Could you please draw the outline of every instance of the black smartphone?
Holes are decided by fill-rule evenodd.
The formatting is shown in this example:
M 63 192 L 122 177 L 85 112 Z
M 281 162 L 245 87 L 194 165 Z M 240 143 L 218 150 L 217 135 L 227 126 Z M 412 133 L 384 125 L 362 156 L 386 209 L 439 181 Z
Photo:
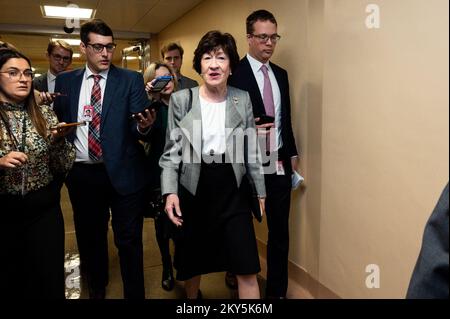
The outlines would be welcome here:
M 274 117 L 263 114 L 255 117 L 261 119 L 255 124 L 260 125 L 265 124 L 274 123 L 275 119 Z
M 153 84 L 153 88 L 152 88 L 151 92 L 159 92 L 163 90 L 172 79 L 172 76 L 159 76 L 161 77 L 157 77 Z
M 151 106 L 146 107 L 143 111 L 137 113 L 133 113 L 130 118 L 133 119 L 139 114 L 145 114 L 146 110 L 152 111 L 153 110 L 158 111 L 161 106 L 161 104 L 157 102 L 155 102 L 150 105 Z

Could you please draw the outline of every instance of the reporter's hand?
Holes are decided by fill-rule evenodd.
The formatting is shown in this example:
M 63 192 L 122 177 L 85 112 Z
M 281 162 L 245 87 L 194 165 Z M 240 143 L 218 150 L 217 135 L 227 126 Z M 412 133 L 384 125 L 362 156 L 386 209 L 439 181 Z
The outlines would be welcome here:
M 155 79 L 147 83 L 145 87 L 146 92 L 149 94 L 153 101 L 154 100 L 160 100 L 160 92 L 153 92 L 154 85 L 153 87 L 153 85 L 156 80 L 156 77 Z
M 150 127 L 155 122 L 157 114 L 155 109 L 151 109 L 151 111 L 147 109 L 142 113 L 134 114 L 133 117 L 137 122 L 140 130 L 143 131 Z
M 56 142 L 60 141 L 63 138 L 67 135 L 73 132 L 76 128 L 77 127 L 60 127 L 65 124 L 67 123 L 63 122 L 62 122 L 57 124 L 56 128 L 51 129 L 50 133 L 51 133 L 53 141 Z
M 260 118 L 255 118 L 255 120 L 257 132 L 258 135 L 267 135 L 270 131 L 270 129 L 275 127 L 275 124 L 273 123 L 262 124 L 258 124 L 258 123 L 260 120 Z
M 179 227 L 182 226 L 183 221 L 182 216 L 182 214 L 179 203 L 179 198 L 177 194 L 171 194 L 166 197 L 166 200 L 165 211 L 169 218 L 175 225 Z
M 50 105 L 54 100 L 54 95 L 48 92 L 40 92 L 36 90 L 35 89 L 35 93 L 36 103 L 39 105 Z
M 259 198 L 260 209 L 261 213 L 261 217 L 262 217 L 266 214 L 265 207 L 265 198 Z
M 6 155 L 0 158 L 0 168 L 5 169 L 13 169 L 19 167 L 20 167 L 25 164 L 28 160 L 28 158 L 26 154 L 21 152 L 11 152 Z

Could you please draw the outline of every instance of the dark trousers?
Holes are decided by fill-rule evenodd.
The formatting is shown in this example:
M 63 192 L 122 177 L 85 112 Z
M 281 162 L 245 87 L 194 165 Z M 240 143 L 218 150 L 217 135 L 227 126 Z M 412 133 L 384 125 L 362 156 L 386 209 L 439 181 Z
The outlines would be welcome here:
M 128 299 L 145 299 L 143 264 L 143 248 L 142 239 L 143 217 L 143 209 L 145 201 L 145 190 L 133 194 L 124 196 L 117 193 L 113 188 L 103 164 L 80 164 L 76 163 L 72 169 L 66 181 L 73 210 L 76 235 L 82 268 L 86 275 L 90 291 L 105 289 L 109 281 L 108 268 L 108 242 L 107 238 L 109 219 L 111 213 L 115 244 L 118 249 L 124 293 L 124 297 Z
M 2 257 L 0 264 L 0 272 L 2 276 L 2 297 L 14 299 L 65 299 L 64 260 L 64 222 L 58 199 L 58 190 L 54 183 L 37 191 L 31 192 L 24 197 L 20 196 L 0 195 L 0 210 L 1 214 L 0 231 L 0 249 Z
M 286 175 L 279 175 L 273 174 L 269 175 L 265 175 L 266 191 L 267 195 L 266 202 L 266 210 L 268 230 L 267 257 L 267 274 L 266 297 L 285 297 L 288 285 L 288 264 L 289 242 L 289 215 L 291 195 L 291 175 L 292 171 L 290 162 L 286 160 L 285 165 Z

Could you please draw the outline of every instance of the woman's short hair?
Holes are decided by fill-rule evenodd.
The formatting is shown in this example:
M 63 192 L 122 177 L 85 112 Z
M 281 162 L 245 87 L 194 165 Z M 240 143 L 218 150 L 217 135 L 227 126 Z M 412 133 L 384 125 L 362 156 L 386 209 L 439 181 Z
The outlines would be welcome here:
M 174 87 L 174 91 L 176 91 L 178 86 L 178 81 L 175 73 L 172 67 L 167 64 L 163 62 L 158 61 L 150 64 L 145 70 L 143 76 L 145 85 L 146 84 L 152 81 L 156 76 L 156 72 L 159 68 L 164 67 L 168 69 L 173 79 Z
M 231 34 L 227 33 L 221 33 L 220 31 L 214 30 L 215 31 L 210 31 L 203 36 L 198 45 L 194 53 L 193 67 L 198 74 L 201 74 L 201 64 L 202 56 L 207 53 L 216 51 L 221 48 L 228 57 L 230 61 L 230 67 L 232 72 L 239 63 L 239 57 L 235 40 Z

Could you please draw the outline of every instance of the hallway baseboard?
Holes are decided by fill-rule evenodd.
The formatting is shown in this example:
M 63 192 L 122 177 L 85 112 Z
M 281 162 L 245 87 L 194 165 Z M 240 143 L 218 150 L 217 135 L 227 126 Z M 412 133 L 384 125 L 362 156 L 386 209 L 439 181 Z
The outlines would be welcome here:
M 292 299 L 341 299 L 338 295 L 323 285 L 309 274 L 303 269 L 289 260 L 289 285 L 287 298 Z M 266 280 L 266 270 L 267 244 L 258 239 L 257 238 L 257 242 L 261 266 L 261 271 L 260 276 Z

